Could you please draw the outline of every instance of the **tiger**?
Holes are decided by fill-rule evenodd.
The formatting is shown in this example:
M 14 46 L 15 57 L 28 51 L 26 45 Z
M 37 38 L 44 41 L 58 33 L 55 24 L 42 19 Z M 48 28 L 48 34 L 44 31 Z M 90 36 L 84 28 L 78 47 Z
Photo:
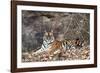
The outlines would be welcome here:
M 77 45 L 78 47 L 80 45 L 80 43 L 79 39 L 71 40 L 72 39 L 67 40 L 69 39 L 59 40 L 55 39 L 53 32 L 54 31 L 47 32 L 46 30 L 43 37 L 43 43 L 40 49 L 35 52 L 38 53 L 46 52 L 49 54 L 47 55 L 51 55 L 59 53 L 63 50 L 70 49 L 75 49 Z

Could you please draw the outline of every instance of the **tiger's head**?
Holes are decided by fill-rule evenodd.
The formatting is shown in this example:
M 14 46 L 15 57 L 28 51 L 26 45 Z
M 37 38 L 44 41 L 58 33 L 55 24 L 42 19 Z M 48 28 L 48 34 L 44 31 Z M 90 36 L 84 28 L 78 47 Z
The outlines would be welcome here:
M 49 43 L 53 42 L 54 40 L 53 30 L 52 30 L 48 32 L 46 30 L 44 33 L 43 40 Z

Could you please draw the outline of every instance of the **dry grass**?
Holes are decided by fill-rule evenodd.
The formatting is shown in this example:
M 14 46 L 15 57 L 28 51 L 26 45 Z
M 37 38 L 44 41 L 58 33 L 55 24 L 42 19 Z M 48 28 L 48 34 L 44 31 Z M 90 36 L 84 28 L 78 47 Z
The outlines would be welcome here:
M 89 47 L 80 47 L 82 48 L 78 48 L 72 49 L 71 48 L 69 49 L 63 50 L 58 53 L 54 54 L 53 54 L 49 56 L 47 52 L 43 52 L 39 54 L 34 54 L 34 52 L 28 53 L 30 52 L 23 52 L 22 57 L 22 62 L 37 62 L 50 61 L 54 61 L 67 60 L 81 60 L 90 59 L 90 51 Z

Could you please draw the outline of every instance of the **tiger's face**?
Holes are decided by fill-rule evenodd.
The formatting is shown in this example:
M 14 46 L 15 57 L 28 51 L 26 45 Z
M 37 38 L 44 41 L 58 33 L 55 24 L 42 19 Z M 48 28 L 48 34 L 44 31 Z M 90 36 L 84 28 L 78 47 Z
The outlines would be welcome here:
M 53 43 L 54 39 L 53 31 L 48 32 L 46 31 L 45 31 L 43 39 L 44 40 L 48 42 L 51 42 L 52 41 Z

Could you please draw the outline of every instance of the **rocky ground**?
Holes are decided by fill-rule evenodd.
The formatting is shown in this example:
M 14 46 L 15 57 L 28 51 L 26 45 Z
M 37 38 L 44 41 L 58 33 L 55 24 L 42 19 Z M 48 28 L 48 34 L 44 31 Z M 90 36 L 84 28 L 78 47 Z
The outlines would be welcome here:
M 78 47 L 74 49 L 72 48 L 64 50 L 63 50 L 59 53 L 54 54 L 50 56 L 49 56 L 47 52 L 44 52 L 40 54 L 33 54 L 36 52 L 23 52 L 22 55 L 22 62 L 37 62 L 50 61 L 58 61 L 67 60 L 65 61 L 70 60 L 83 60 L 90 59 L 90 48 L 88 46 L 84 46 L 80 48 Z

